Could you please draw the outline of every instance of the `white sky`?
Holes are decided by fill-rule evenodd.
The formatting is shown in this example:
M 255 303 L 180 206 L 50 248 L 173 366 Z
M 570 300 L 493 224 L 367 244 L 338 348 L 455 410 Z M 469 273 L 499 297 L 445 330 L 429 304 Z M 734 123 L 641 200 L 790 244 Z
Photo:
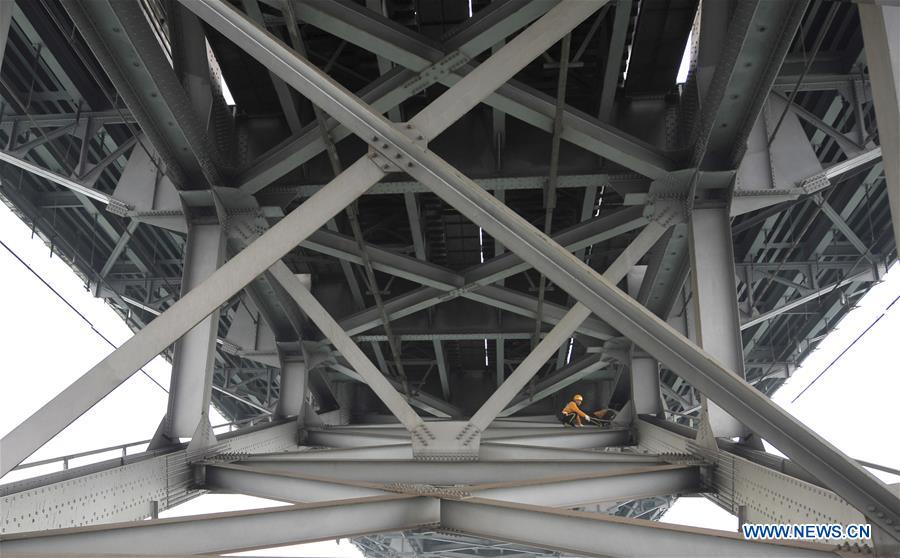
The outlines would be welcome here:
M 900 392 L 900 374 L 896 373 L 897 350 L 890 344 L 900 338 L 900 303 L 894 305 L 878 324 L 795 404 L 787 403 L 900 294 L 900 266 L 895 265 L 884 282 L 876 286 L 822 344 L 775 397 L 777 402 L 851 456 L 900 469 L 900 445 L 885 438 L 885 431 L 896 422 L 897 397 Z M 0 435 L 5 434 L 110 352 L 111 348 L 1 246 L 0 269 L 4 287 L 0 290 L 0 346 L 3 352 L 4 389 L 0 393 Z M 166 393 L 139 372 L 29 459 L 35 460 L 151 438 L 166 409 Z M 132 335 L 119 317 L 101 301 L 92 297 L 66 264 L 51 256 L 49 248 L 4 206 L 0 205 L 0 240 L 7 244 L 114 343 L 121 343 Z M 662 519 L 667 522 L 736 530 L 737 520 L 703 498 L 681 498 Z M 160 515 L 166 517 L 280 505 L 276 502 L 236 495 L 206 495 Z M 349 541 L 342 541 L 265 550 L 244 555 L 354 557 L 363 556 Z M 167 388 L 170 366 L 159 357 L 144 369 Z M 60 469 L 50 466 L 28 470 L 28 476 Z M 214 425 L 225 421 L 215 411 L 210 416 Z M 8 482 L 22 477 L 13 472 L 2 480 Z M 878 474 L 888 482 L 898 482 L 899 478 Z

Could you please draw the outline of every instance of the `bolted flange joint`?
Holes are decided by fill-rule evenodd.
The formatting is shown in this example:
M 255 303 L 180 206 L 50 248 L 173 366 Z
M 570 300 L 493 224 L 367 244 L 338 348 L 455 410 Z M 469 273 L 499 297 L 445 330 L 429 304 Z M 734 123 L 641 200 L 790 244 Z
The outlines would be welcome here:
M 368 156 L 383 172 L 401 172 L 417 164 L 389 142 L 385 141 L 376 135 L 367 138 L 369 145 Z M 394 124 L 398 130 L 411 139 L 413 144 L 425 150 L 428 138 L 410 123 Z

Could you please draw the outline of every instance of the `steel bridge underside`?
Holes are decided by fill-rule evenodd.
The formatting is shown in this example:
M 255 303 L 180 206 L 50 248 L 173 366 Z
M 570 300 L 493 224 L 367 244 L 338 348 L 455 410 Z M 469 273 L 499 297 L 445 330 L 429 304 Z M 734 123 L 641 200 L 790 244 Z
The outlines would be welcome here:
M 0 198 L 128 324 L 136 336 L 0 441 L 4 475 L 158 353 L 173 363 L 168 409 L 157 411 L 162 421 L 147 450 L 112 461 L 1 486 L 3 552 L 212 553 L 349 536 L 367 556 L 655 555 L 672 545 L 690 555 L 829 554 L 836 546 L 766 545 L 654 523 L 678 495 L 702 494 L 746 521 L 871 522 L 877 530 L 872 548 L 889 553 L 900 536 L 900 499 L 862 467 L 769 402 L 770 397 L 896 260 L 900 205 L 896 34 L 900 8 L 827 1 L 500 0 L 339 1 L 273 0 L 20 0 L 0 4 Z M 102 524 L 146 518 L 207 491 L 244 493 L 289 502 L 287 507 L 200 519 L 160 520 L 109 529 Z M 588 431 L 560 431 L 553 416 L 576 391 L 594 406 L 620 410 L 614 423 Z M 115 487 L 104 512 L 47 514 L 39 494 L 52 487 L 71 503 L 102 493 L 106 482 Z M 231 424 L 228 436 L 213 434 L 207 411 L 211 403 Z M 645 540 L 644 547 L 591 547 L 599 532 L 604 540 Z M 776 463 L 761 451 L 763 438 L 790 458 Z M 675 83 L 687 44 L 687 78 Z M 810 511 L 781 516 L 794 503 Z

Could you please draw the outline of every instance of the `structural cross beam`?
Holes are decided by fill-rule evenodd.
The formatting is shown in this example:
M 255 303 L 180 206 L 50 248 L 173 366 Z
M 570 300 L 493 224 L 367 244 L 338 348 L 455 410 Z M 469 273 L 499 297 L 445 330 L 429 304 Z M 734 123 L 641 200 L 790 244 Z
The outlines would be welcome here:
M 206 0 L 189 3 L 194 11 L 281 77 L 312 98 L 326 110 L 349 127 L 358 129 L 366 141 L 384 142 L 381 153 L 399 162 L 407 173 L 546 276 L 605 321 L 615 323 L 618 330 L 692 384 L 743 424 L 829 484 L 837 493 L 870 515 L 872 522 L 895 534 L 891 525 L 900 524 L 900 501 L 884 484 L 771 401 L 597 273 L 432 152 L 418 145 L 384 118 L 333 84 L 328 84 L 329 97 L 319 100 L 320 91 L 301 78 L 311 69 L 285 47 L 229 8 L 208 6 Z M 468 111 L 492 90 L 494 84 L 472 79 L 484 64 L 455 85 L 465 84 L 465 97 L 451 89 L 429 105 L 430 110 L 419 114 L 407 124 L 428 138 L 435 138 L 434 128 L 445 129 L 456 114 Z M 563 3 L 492 56 L 491 60 L 514 68 L 536 51 L 531 46 L 517 41 L 531 39 L 530 32 L 551 20 L 559 7 L 566 16 L 584 8 L 581 20 L 591 13 L 590 7 L 600 8 L 600 2 L 586 7 L 584 3 Z M 332 95 L 349 95 L 347 106 L 334 104 Z
M 367 157 L 363 157 L 334 179 L 329 186 L 311 197 L 179 300 L 134 336 L 0 440 L 0 476 L 5 474 L 109 393 L 187 331 L 266 270 L 384 176 L 386 172 Z M 238 44 L 263 60 L 266 67 L 363 139 L 385 159 L 404 165 L 410 162 L 408 152 L 399 148 L 408 138 L 377 112 L 360 103 L 358 99 L 233 8 L 206 0 L 187 3 L 187 7 Z M 433 110 L 442 116 L 419 130 L 428 137 L 435 137 L 562 36 L 601 6 L 597 3 L 564 2 L 549 12 L 419 114 L 423 117 Z

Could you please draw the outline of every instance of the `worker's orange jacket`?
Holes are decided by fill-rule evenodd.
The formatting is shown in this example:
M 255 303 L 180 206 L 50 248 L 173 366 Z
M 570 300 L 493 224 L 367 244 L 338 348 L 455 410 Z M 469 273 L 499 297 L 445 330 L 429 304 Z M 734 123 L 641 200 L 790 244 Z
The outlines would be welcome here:
M 578 406 L 574 401 L 570 401 L 564 408 L 562 411 L 563 414 L 568 415 L 573 413 L 578 415 L 585 419 L 589 419 L 589 415 L 581 410 Z

